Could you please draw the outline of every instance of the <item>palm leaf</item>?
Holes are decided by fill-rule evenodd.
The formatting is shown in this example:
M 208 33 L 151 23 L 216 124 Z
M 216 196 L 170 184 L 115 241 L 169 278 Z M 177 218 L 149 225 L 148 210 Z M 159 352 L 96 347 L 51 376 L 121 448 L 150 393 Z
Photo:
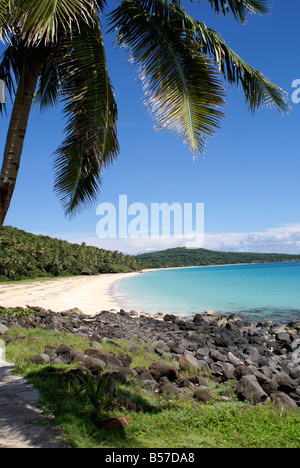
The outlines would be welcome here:
M 12 2 L 14 9 L 14 25 L 23 31 L 26 36 L 27 41 L 34 44 L 38 43 L 42 40 L 45 43 L 57 41 L 59 27 L 63 26 L 67 32 L 74 30 L 74 25 L 79 26 L 79 22 L 84 20 L 86 23 L 90 24 L 95 21 L 94 12 L 100 13 L 106 4 L 106 0 L 21 0 L 17 2 Z M 8 0 L 0 0 L 4 2 Z
M 225 42 L 218 33 L 199 22 L 187 14 L 183 8 L 177 6 L 176 11 L 184 25 L 185 30 L 190 31 L 195 40 L 200 44 L 203 55 L 212 59 L 228 82 L 242 87 L 246 101 L 251 112 L 253 112 L 264 106 L 275 108 L 281 112 L 286 112 L 290 110 L 288 103 L 288 96 L 285 91 L 271 82 L 260 72 L 241 59 Z
M 119 7 L 110 14 L 110 28 L 118 31 L 117 42 L 121 47 L 125 46 L 130 51 L 131 61 L 139 66 L 139 77 L 142 83 L 145 95 L 145 103 L 150 110 L 158 129 L 165 129 L 174 133 L 186 143 L 195 155 L 204 151 L 207 137 L 214 134 L 219 125 L 219 120 L 223 115 L 219 108 L 224 104 L 224 89 L 217 71 L 209 60 L 201 55 L 199 47 L 192 38 L 184 33 L 177 17 L 172 19 L 170 16 L 167 2 L 140 1 L 125 0 Z
M 0 0 L 0 41 L 4 42 L 4 41 L 8 40 L 9 36 L 10 28 L 10 24 L 9 18 L 11 15 L 11 11 L 10 4 L 9 0 Z
M 70 39 L 65 39 L 63 43 L 64 57 L 59 66 L 60 86 L 60 91 L 64 105 L 64 112 L 67 122 L 65 140 L 56 152 L 54 165 L 55 171 L 55 184 L 54 188 L 60 197 L 66 214 L 74 214 L 81 206 L 90 204 L 95 201 L 101 181 L 102 171 L 106 166 L 114 161 L 119 151 L 119 147 L 117 139 L 117 109 L 111 85 L 108 76 L 102 36 L 99 24 L 95 22 L 92 27 L 82 23 L 80 27 L 83 34 L 74 33 Z
M 230 84 L 234 84 L 243 89 L 246 102 L 251 112 L 258 110 L 261 106 L 267 106 L 278 110 L 283 113 L 290 110 L 288 103 L 288 96 L 286 92 L 274 84 L 260 72 L 241 59 L 224 41 L 218 33 L 191 17 L 179 3 L 174 2 L 170 5 L 167 1 L 161 0 L 140 0 L 141 3 L 151 9 L 151 15 L 159 14 L 165 17 L 172 23 L 173 27 L 181 28 L 184 34 L 191 38 L 201 46 L 200 53 L 205 57 L 212 60 L 224 77 Z M 263 13 L 266 11 L 266 6 L 267 2 L 245 2 L 241 0 L 227 3 L 233 8 L 234 4 L 237 6 L 243 3 L 252 4 L 252 7 L 256 6 L 257 11 Z
M 57 104 L 59 97 L 60 86 L 59 65 L 59 59 L 62 49 L 60 45 L 58 46 L 48 47 L 48 52 L 49 53 L 45 54 L 45 59 L 42 64 L 40 74 L 38 85 L 35 96 L 34 103 L 40 106 L 41 110 L 45 108 L 52 107 Z
M 265 15 L 270 13 L 269 0 L 208 0 L 212 8 L 216 13 L 225 17 L 231 13 L 237 21 L 242 21 L 240 22 L 245 23 L 247 14 L 260 14 Z M 203 0 L 197 0 L 202 3 L 203 3 Z

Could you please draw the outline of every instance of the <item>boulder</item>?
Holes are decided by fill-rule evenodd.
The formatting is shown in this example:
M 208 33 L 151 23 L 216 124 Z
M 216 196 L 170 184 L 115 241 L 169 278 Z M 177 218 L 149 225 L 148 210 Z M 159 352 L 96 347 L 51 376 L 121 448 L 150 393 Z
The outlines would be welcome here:
M 272 400 L 276 403 L 274 404 L 279 407 L 284 406 L 288 408 L 293 409 L 298 407 L 296 403 L 290 396 L 283 392 L 279 392 L 275 394 L 272 394 L 271 396 Z
M 42 353 L 33 356 L 28 359 L 28 361 L 29 361 L 36 364 L 41 364 L 50 363 L 50 356 L 47 354 Z
M 139 378 L 141 381 L 146 380 L 155 380 L 152 374 L 148 371 L 146 371 L 139 375 Z
M 121 362 L 124 367 L 130 367 L 130 365 L 132 362 L 132 357 L 127 354 L 128 353 L 120 352 L 117 357 Z
M 212 349 L 209 353 L 209 357 L 214 361 L 221 361 L 226 362 L 227 360 L 227 356 L 219 351 L 220 350 L 216 350 Z
M 255 376 L 253 375 L 244 375 L 239 381 L 237 385 L 237 393 L 240 399 L 249 401 L 254 404 L 257 403 L 262 402 L 266 400 L 268 396 L 259 384 Z
M 98 421 L 95 423 L 96 425 L 99 429 L 103 429 L 109 431 L 118 431 L 123 430 L 128 426 L 130 421 L 129 418 L 125 417 L 117 417 L 115 418 L 108 419 L 106 420 Z
M 166 342 L 162 340 L 160 340 L 152 343 L 152 344 L 154 348 L 156 353 L 160 355 L 164 354 L 162 353 L 166 353 L 170 352 L 170 348 Z
M 161 393 L 166 394 L 178 394 L 180 391 L 178 387 L 174 384 L 170 383 L 162 383 L 164 384 L 160 386 L 160 389 Z
M 193 318 L 193 322 L 196 323 L 200 324 L 205 322 L 202 314 L 195 314 Z
M 209 388 L 200 388 L 196 390 L 195 390 L 193 395 L 195 399 L 202 402 L 206 402 L 212 399 L 211 393 Z
M 0 323 L 0 335 L 4 335 L 8 330 L 8 327 L 3 324 Z
M 297 383 L 293 381 L 291 377 L 286 374 L 281 373 L 274 376 L 274 378 L 278 386 L 278 388 L 279 392 L 283 392 L 288 394 L 292 392 L 294 392 L 297 387 Z
M 173 314 L 165 314 L 163 320 L 166 322 L 174 322 L 176 320 L 176 316 Z
M 76 351 L 69 346 L 63 343 L 55 350 L 55 352 L 56 356 L 63 362 L 66 364 L 70 364 L 75 361 L 74 360 L 78 354 Z
M 163 361 L 154 361 L 149 367 L 150 372 L 153 370 L 159 373 L 161 378 L 162 377 L 167 377 L 169 381 L 174 381 L 178 379 L 178 374 L 176 370 L 174 368 L 167 364 Z
M 184 354 L 185 350 L 184 346 L 180 343 L 172 342 L 168 342 L 168 346 L 170 347 L 170 351 L 175 354 Z
M 199 361 L 193 356 L 189 354 L 180 358 L 179 362 L 179 366 L 181 370 L 197 370 L 200 368 L 199 363 Z
M 83 359 L 83 363 L 86 367 L 92 371 L 99 372 L 97 371 L 103 370 L 106 365 L 106 364 L 103 360 L 86 355 L 84 355 Z

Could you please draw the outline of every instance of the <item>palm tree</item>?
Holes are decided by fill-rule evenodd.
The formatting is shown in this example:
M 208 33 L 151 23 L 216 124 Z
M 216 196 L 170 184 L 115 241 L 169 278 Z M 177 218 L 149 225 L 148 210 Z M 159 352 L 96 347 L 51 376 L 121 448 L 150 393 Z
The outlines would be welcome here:
M 0 228 L 4 222 L 16 181 L 28 117 L 35 93 L 41 107 L 52 106 L 61 98 L 65 106 L 64 113 L 67 118 L 66 137 L 57 151 L 54 166 L 56 178 L 54 189 L 60 197 L 66 214 L 75 213 L 82 206 L 95 200 L 101 180 L 102 169 L 116 158 L 119 150 L 117 138 L 117 109 L 108 75 L 99 17 L 105 6 L 104 2 L 81 0 L 51 0 L 9 2 L 9 0 L 0 0 L 0 10 L 7 13 L 0 17 L 0 37 L 10 41 L 0 65 L 0 79 L 4 79 L 10 92 L 15 98 L 0 177 Z M 214 134 L 224 116 L 222 112 L 225 94 L 224 81 L 241 86 L 250 111 L 254 112 L 265 104 L 285 113 L 289 108 L 285 92 L 272 83 L 261 73 L 243 61 L 224 41 L 217 32 L 191 17 L 178 0 L 120 0 L 120 5 L 108 14 L 109 27 L 116 35 L 116 43 L 130 53 L 131 61 L 139 67 L 138 75 L 143 86 L 146 104 L 159 129 L 166 129 L 174 133 L 186 142 L 195 156 L 203 152 L 208 138 Z M 268 0 L 207 0 L 216 13 L 225 16 L 232 14 L 237 21 L 245 24 L 248 13 L 269 14 Z M 12 25 L 7 20 L 8 6 L 16 3 Z M 14 95 L 14 77 L 18 86 Z M 1 10 L 1 4 L 7 8 Z
M 89 2 L 94 4 L 94 10 L 90 12 L 88 20 L 78 16 L 68 30 L 58 17 L 56 32 L 51 35 L 47 30 L 40 38 L 33 34 L 32 30 L 18 24 L 13 26 L 8 47 L 3 55 L 0 67 L 0 76 L 6 83 L 11 95 L 15 94 L 14 104 L 7 137 L 0 180 L 0 227 L 3 225 L 16 182 L 27 124 L 36 89 L 36 98 L 41 107 L 55 105 L 59 95 L 65 105 L 64 110 L 68 120 L 65 140 L 57 150 L 55 166 L 59 175 L 56 187 L 63 195 L 63 201 L 67 213 L 75 210 L 81 202 L 94 199 L 103 168 L 114 160 L 119 150 L 116 136 L 117 110 L 107 71 L 105 54 L 102 35 L 97 15 L 102 7 L 100 2 Z M 60 4 L 73 4 L 73 0 L 69 1 L 60 0 Z M 47 6 L 48 1 L 37 2 Z M 17 84 L 16 93 L 14 87 L 14 77 Z

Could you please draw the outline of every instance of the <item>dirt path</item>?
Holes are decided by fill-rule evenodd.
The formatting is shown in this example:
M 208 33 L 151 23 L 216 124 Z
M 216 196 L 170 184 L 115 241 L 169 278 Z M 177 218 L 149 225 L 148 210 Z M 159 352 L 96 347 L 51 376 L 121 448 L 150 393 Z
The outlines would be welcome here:
M 57 428 L 50 427 L 50 419 L 43 415 L 39 407 L 39 393 L 21 377 L 12 374 L 13 365 L 0 359 L 0 448 L 68 448 L 63 441 L 62 434 Z

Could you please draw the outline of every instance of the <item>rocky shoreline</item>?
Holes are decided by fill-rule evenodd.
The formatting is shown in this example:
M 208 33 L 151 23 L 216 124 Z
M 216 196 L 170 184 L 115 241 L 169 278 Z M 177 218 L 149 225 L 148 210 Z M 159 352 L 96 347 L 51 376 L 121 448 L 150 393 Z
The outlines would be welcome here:
M 124 311 L 104 311 L 92 316 L 84 315 L 77 308 L 58 313 L 38 307 L 29 307 L 34 314 L 20 318 L 0 314 L 0 339 L 4 339 L 8 329 L 13 326 L 28 328 L 42 328 L 58 332 L 65 332 L 80 335 L 90 339 L 92 347 L 83 354 L 78 353 L 63 343 L 56 350 L 46 346 L 45 353 L 32 357 L 33 362 L 60 363 L 69 364 L 73 362 L 79 362 L 78 372 L 88 371 L 97 373 L 100 369 L 111 373 L 112 379 L 126 379 L 130 375 L 136 376 L 149 391 L 175 394 L 180 398 L 193 398 L 199 401 L 207 401 L 212 398 L 204 376 L 208 376 L 217 383 L 232 380 L 236 386 L 236 394 L 241 401 L 248 401 L 253 404 L 273 400 L 277 405 L 292 408 L 300 408 L 300 320 L 294 320 L 285 324 L 277 323 L 268 320 L 253 324 L 234 315 L 220 316 L 209 312 L 186 318 L 169 314 L 157 317 Z M 115 344 L 115 353 L 104 354 L 101 350 L 101 343 L 104 339 L 109 340 L 126 339 L 130 350 L 142 348 L 148 352 L 158 354 L 162 360 L 155 361 L 147 368 L 131 368 L 132 359 Z M 172 358 L 173 365 L 168 364 L 166 358 Z M 183 372 L 189 370 L 189 375 Z

